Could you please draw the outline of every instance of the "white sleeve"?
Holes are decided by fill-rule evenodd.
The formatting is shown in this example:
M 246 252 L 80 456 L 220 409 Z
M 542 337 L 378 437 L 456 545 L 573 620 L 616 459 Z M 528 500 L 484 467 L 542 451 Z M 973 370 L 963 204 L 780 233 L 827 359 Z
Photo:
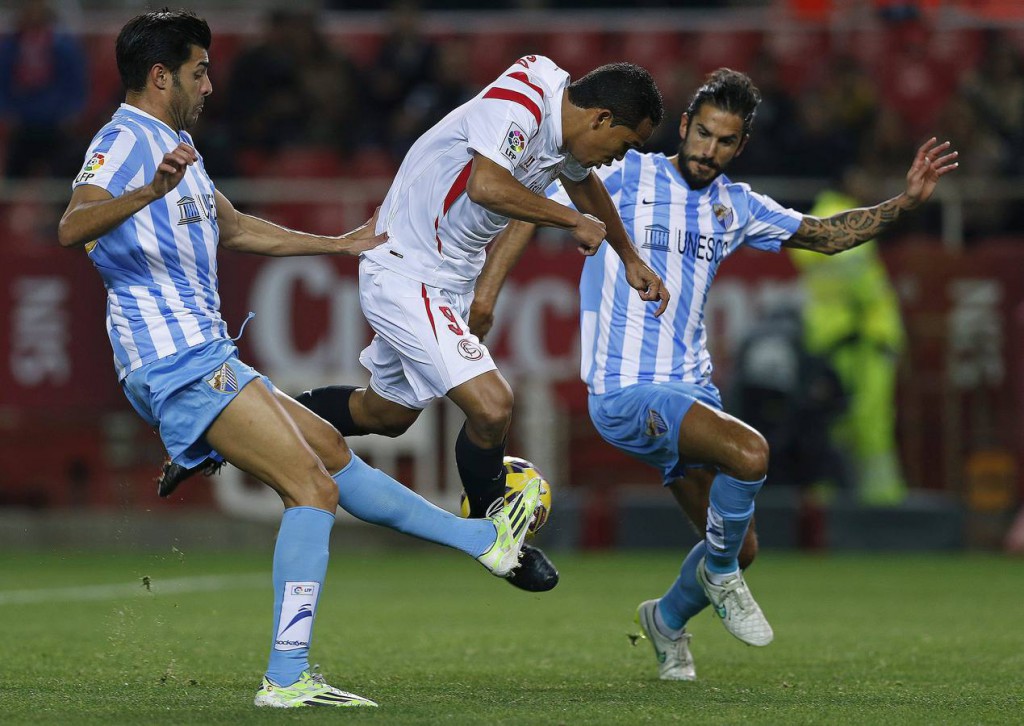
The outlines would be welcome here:
M 538 91 L 513 78 L 502 77 L 472 102 L 473 106 L 466 118 L 468 145 L 471 150 L 484 156 L 512 172 L 522 159 L 529 140 L 539 132 L 544 98 Z

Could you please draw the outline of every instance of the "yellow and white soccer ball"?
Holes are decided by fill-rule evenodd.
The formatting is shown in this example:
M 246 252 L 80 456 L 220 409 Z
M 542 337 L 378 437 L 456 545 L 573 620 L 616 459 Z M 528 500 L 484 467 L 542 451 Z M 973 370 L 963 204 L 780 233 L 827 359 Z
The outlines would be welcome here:
M 551 485 L 533 463 L 522 458 L 511 456 L 505 456 L 503 461 L 506 474 L 505 491 L 504 496 L 506 503 L 524 488 L 526 483 L 536 476 L 541 479 L 540 495 L 540 504 L 535 511 L 534 517 L 528 529 L 527 538 L 531 537 L 544 526 L 550 514 L 552 503 Z M 460 508 L 461 516 L 468 517 L 470 508 L 467 497 L 463 491 L 460 497 Z

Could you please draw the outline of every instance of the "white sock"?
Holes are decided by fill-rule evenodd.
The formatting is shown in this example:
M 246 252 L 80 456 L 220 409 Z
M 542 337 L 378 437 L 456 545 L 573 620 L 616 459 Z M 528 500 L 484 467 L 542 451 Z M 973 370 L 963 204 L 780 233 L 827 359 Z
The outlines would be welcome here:
M 673 640 L 677 640 L 682 634 L 686 627 L 675 630 L 671 629 L 664 621 L 661 614 L 660 607 L 656 606 L 654 616 L 654 623 L 657 630 L 663 635 Z
M 739 569 L 728 573 L 716 573 L 709 570 L 704 570 L 708 581 L 715 585 L 720 585 L 738 576 L 739 574 Z

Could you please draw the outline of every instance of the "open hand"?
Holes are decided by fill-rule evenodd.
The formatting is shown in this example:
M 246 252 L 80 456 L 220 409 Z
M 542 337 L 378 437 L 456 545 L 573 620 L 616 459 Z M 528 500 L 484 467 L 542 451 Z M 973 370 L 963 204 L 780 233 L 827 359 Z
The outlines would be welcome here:
M 379 205 L 369 220 L 358 228 L 338 238 L 341 244 L 341 252 L 346 255 L 357 256 L 363 252 L 376 248 L 388 240 L 388 233 L 374 234 L 380 210 Z
M 949 151 L 951 144 L 948 140 L 938 145 L 936 137 L 932 137 L 921 146 L 918 150 L 906 178 L 907 183 L 905 195 L 911 206 L 915 207 L 930 198 L 940 177 L 958 168 L 958 151 Z

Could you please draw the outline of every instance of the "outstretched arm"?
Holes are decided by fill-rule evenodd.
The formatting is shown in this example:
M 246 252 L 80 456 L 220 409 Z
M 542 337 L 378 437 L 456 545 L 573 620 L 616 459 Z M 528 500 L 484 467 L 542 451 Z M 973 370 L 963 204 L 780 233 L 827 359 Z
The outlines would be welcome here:
M 536 231 L 536 226 L 530 223 L 512 219 L 504 230 L 495 237 L 488 250 L 486 260 L 476 284 L 474 298 L 470 309 L 469 326 L 472 333 L 483 340 L 493 325 L 497 298 L 509 273 L 517 262 Z
M 855 247 L 873 238 L 891 226 L 904 212 L 912 210 L 931 197 L 939 178 L 956 169 L 958 152 L 949 152 L 950 142 L 938 144 L 934 136 L 920 147 L 906 176 L 907 184 L 905 191 L 896 197 L 871 207 L 853 209 L 825 218 L 805 216 L 796 233 L 782 246 L 815 251 L 830 255 Z
M 383 243 L 387 238 L 385 234 L 376 235 L 374 231 L 379 207 L 368 222 L 340 236 L 323 236 L 296 231 L 275 224 L 266 220 L 239 212 L 224 195 L 217 191 L 215 195 L 221 246 L 231 250 L 270 256 L 301 256 L 327 254 L 339 254 L 356 256 Z

